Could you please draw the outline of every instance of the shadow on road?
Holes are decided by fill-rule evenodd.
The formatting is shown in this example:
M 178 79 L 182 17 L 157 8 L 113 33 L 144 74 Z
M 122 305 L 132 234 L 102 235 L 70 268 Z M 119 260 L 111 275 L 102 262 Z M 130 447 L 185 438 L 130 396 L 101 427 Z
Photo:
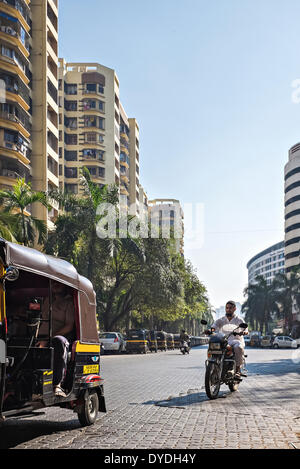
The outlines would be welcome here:
M 30 421 L 25 418 L 18 420 L 14 419 L 5 421 L 0 427 L 0 449 L 8 449 L 16 447 L 20 444 L 28 442 L 36 438 L 53 434 L 60 432 L 64 432 L 81 428 L 81 426 L 77 419 L 74 419 L 62 422 L 39 420 L 38 421 L 32 416 L 30 416 Z
M 300 374 L 300 363 L 295 363 L 292 359 L 275 359 L 264 362 L 247 363 L 246 366 L 249 374 L 266 375 L 282 375 L 291 373 L 295 373 Z

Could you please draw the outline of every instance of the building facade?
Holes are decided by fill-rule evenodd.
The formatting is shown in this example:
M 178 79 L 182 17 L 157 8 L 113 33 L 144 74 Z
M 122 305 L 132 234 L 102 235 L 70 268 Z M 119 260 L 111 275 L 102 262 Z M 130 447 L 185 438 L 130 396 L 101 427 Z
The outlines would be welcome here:
M 119 80 L 114 70 L 97 63 L 68 63 L 63 59 L 59 59 L 59 184 L 61 189 L 79 195 L 83 193 L 83 189 L 80 183 L 80 168 L 87 167 L 90 172 L 93 181 L 100 186 L 115 184 L 119 187 L 121 200 L 128 208 L 132 203 L 138 206 L 139 200 L 138 186 L 139 162 L 138 150 L 139 144 L 138 126 L 136 120 L 128 118 L 120 100 Z
M 58 18 L 58 0 L 1 0 L 0 5 L 0 73 L 1 87 L 5 92 L 1 93 L 0 114 L 0 187 L 10 189 L 15 184 L 17 179 L 21 177 L 27 181 L 31 181 L 33 189 L 47 191 L 53 188 L 58 188 L 58 129 L 57 82 Z M 54 204 L 50 213 L 39 204 L 29 208 L 34 216 L 47 222 L 51 227 L 51 219 L 57 215 L 57 208 Z
M 285 251 L 286 273 L 288 274 L 291 270 L 291 269 L 300 265 L 300 142 L 289 149 L 289 160 L 285 167 L 284 171 L 285 209 Z M 295 301 L 293 307 L 293 315 L 295 320 L 300 321 L 300 314 Z
M 300 143 L 292 147 L 289 151 L 289 160 L 285 167 L 284 173 L 285 185 L 285 248 L 286 270 L 287 274 L 294 267 L 300 265 Z
M 247 264 L 248 274 L 248 284 L 254 284 L 257 276 L 263 276 L 267 280 L 267 284 L 271 284 L 275 277 L 279 273 L 284 273 L 285 269 L 284 249 L 284 242 L 282 241 L 262 251 L 251 258 Z

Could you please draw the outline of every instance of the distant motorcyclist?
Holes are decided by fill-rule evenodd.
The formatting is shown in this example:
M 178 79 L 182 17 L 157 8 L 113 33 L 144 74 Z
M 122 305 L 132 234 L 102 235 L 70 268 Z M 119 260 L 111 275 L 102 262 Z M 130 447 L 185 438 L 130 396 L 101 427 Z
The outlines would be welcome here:
M 180 336 L 179 340 L 180 338 L 180 343 L 182 346 L 184 342 L 188 342 L 187 343 L 190 348 L 190 338 L 188 334 L 187 334 L 185 330 L 181 330 Z
M 237 326 L 245 321 L 242 319 L 235 315 L 236 305 L 234 301 L 228 301 L 226 304 L 226 315 L 219 319 L 215 321 L 211 328 L 213 330 L 220 330 L 224 325 L 229 324 L 233 324 Z M 236 362 L 236 376 L 239 377 L 242 375 L 240 370 L 244 360 L 244 351 L 245 345 L 243 336 L 236 335 L 238 336 L 230 336 L 228 340 L 228 344 L 232 346 L 234 350 Z M 248 335 L 248 329 L 244 330 L 243 335 Z

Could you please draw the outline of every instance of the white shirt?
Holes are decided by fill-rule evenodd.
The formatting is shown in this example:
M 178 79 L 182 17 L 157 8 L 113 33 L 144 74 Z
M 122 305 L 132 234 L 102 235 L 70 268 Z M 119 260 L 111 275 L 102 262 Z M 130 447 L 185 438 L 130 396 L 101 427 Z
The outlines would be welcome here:
M 222 331 L 223 326 L 232 325 L 236 326 L 236 327 L 240 325 L 238 324 L 244 323 L 244 320 L 239 317 L 235 315 L 234 315 L 232 319 L 230 320 L 225 316 L 215 321 L 213 325 L 211 327 L 217 329 L 215 330 L 222 332 L 227 333 L 230 331 Z M 242 346 L 246 346 L 245 345 L 243 336 L 237 335 L 238 336 L 231 335 L 228 339 L 228 343 L 230 344 L 234 341 L 238 340 L 240 342 Z M 248 328 L 243 331 L 248 332 Z M 237 330 L 237 332 L 241 332 L 241 330 Z

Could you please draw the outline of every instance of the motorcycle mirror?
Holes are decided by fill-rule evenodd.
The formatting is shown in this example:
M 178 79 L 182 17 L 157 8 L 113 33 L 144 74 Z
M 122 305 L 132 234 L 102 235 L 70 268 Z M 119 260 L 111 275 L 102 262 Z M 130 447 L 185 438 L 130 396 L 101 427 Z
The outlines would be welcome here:
M 18 279 L 19 275 L 19 271 L 16 267 L 10 266 L 6 269 L 5 277 L 4 275 L 5 280 L 12 281 L 14 281 Z
M 246 329 L 248 326 L 248 324 L 246 323 L 242 323 L 238 325 L 240 326 L 239 327 Z
M 202 319 L 201 322 L 202 323 L 200 324 L 207 325 L 207 321 Z

